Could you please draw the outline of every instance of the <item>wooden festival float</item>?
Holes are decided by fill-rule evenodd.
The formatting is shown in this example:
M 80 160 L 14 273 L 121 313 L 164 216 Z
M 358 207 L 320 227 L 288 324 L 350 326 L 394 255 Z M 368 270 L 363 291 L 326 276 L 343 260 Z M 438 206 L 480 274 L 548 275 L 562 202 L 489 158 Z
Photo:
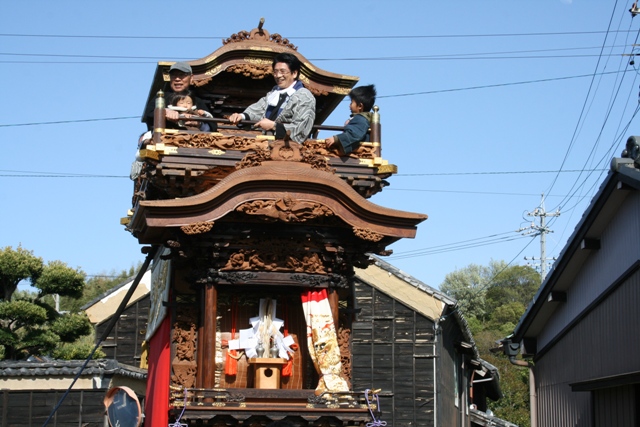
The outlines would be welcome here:
M 139 146 L 132 210 L 122 222 L 137 240 L 155 252 L 147 342 L 149 346 L 149 372 L 145 407 L 146 425 L 154 427 L 177 421 L 190 425 L 261 426 L 283 418 L 297 425 L 363 425 L 377 419 L 380 388 L 375 379 L 390 375 L 371 368 L 371 351 L 356 351 L 352 344 L 355 320 L 363 308 L 354 297 L 354 268 L 365 268 L 372 263 L 370 254 L 389 255 L 388 246 L 400 239 L 415 237 L 417 224 L 427 219 L 426 215 L 400 211 L 376 205 L 366 199 L 382 190 L 397 168 L 381 158 L 380 116 L 376 106 L 369 141 L 347 157 L 325 149 L 322 141 L 314 139 L 322 128 L 339 132 L 341 128 L 322 125 L 359 79 L 326 71 L 310 63 L 287 39 L 262 29 L 262 21 L 258 28 L 231 35 L 218 50 L 200 60 L 188 61 L 194 71 L 192 87 L 210 106 L 219 131 L 207 132 L 165 129 L 163 90 L 172 62 L 159 62 L 148 96 L 157 100 L 153 136 Z M 301 80 L 317 99 L 315 134 L 302 144 L 230 125 L 226 118 L 258 100 L 273 87 L 272 58 L 280 52 L 291 52 L 302 61 Z

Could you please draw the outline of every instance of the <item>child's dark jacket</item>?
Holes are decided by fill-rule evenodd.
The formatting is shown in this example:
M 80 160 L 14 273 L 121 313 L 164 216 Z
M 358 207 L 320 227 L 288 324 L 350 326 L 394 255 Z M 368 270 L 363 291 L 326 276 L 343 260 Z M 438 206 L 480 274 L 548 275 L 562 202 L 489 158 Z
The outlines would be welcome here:
M 368 132 L 373 113 L 369 112 L 360 113 L 354 114 L 344 128 L 344 132 L 336 136 L 345 154 L 348 154 L 357 149 L 362 141 L 369 141 L 369 137 Z

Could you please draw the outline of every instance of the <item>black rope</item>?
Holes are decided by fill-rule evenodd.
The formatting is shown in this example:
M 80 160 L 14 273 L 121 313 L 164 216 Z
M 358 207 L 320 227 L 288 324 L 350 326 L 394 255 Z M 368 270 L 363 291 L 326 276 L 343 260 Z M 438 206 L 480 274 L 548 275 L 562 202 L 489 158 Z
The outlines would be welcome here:
M 94 347 L 87 359 L 86 359 L 70 385 L 53 410 L 42 426 L 46 427 L 57 411 L 60 407 L 74 385 L 103 341 L 108 337 L 112 330 L 128 303 L 145 273 L 158 248 L 157 246 L 153 246 L 149 251 L 145 260 L 127 293 L 112 317 L 107 327 Z

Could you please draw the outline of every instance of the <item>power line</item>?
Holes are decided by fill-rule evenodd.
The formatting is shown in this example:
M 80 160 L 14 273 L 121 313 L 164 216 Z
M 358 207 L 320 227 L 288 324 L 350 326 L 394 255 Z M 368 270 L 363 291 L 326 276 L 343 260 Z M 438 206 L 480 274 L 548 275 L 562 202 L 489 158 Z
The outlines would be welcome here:
M 87 119 L 65 120 L 61 121 L 39 122 L 24 123 L 14 124 L 0 124 L 0 127 L 8 127 L 31 126 L 48 125 L 57 124 L 80 123 L 85 122 L 108 121 L 119 120 L 140 119 L 140 116 L 126 116 L 124 117 L 105 118 L 93 119 Z
M 580 124 L 585 113 L 587 102 L 592 91 L 594 83 L 600 63 L 600 58 L 599 58 L 592 74 L 590 75 L 591 81 L 577 121 L 572 137 L 566 150 L 559 169 L 562 170 L 576 141 Z M 601 52 L 602 53 L 606 44 L 607 36 L 611 30 L 611 26 L 617 5 L 617 0 L 616 0 L 611 15 L 605 35 Z M 557 181 L 560 174 L 556 175 L 548 189 L 545 192 L 549 194 Z
M 426 249 L 421 252 L 417 252 L 412 254 L 396 256 L 392 255 L 389 258 L 396 260 L 412 258 L 451 252 L 475 248 L 498 244 L 499 243 L 504 243 L 516 240 L 520 240 L 528 237 L 526 236 L 514 236 L 512 237 L 490 240 L 489 241 L 466 244 L 439 249 L 433 250 Z
M 560 172 L 564 173 L 579 172 L 584 170 L 571 170 L 557 171 L 549 170 L 547 171 L 498 171 L 494 172 L 490 171 L 478 172 L 449 172 L 431 173 L 409 174 L 396 174 L 395 177 L 406 177 L 429 176 L 454 176 L 477 175 L 500 175 L 523 174 L 555 173 Z M 56 176 L 76 177 L 96 176 L 93 174 L 78 174 L 66 172 L 53 172 L 31 171 L 7 170 L 0 170 L 0 172 L 22 174 L 44 174 Z M 594 169 L 594 171 L 606 171 L 609 169 Z
M 438 90 L 421 92 L 417 92 L 393 95 L 379 96 L 376 98 L 383 98 L 400 97 L 422 95 L 440 93 L 469 90 L 483 89 L 490 88 L 511 86 L 545 82 L 565 80 L 577 78 L 592 77 L 595 75 L 604 75 L 625 73 L 629 71 L 624 70 L 622 71 L 615 71 L 581 75 L 561 77 L 533 80 L 518 82 L 505 83 L 489 85 L 477 86 L 463 88 Z
M 491 175 L 514 174 L 532 174 L 555 173 L 570 173 L 581 172 L 585 169 L 581 169 L 579 170 L 553 170 L 531 171 L 496 171 L 474 172 L 457 172 L 435 173 L 428 173 L 406 174 L 398 174 L 394 175 L 395 177 L 399 177 L 432 176 L 450 176 L 473 175 Z M 609 169 L 593 169 L 593 171 L 605 171 Z
M 567 197 L 570 197 L 582 189 L 586 184 L 586 180 L 596 171 L 586 169 L 586 166 L 589 161 L 593 157 L 598 144 L 602 137 L 604 129 L 613 108 L 613 103 L 617 98 L 623 83 L 625 75 L 624 74 L 616 89 L 612 100 L 606 113 L 598 135 L 588 156 L 585 160 L 583 169 L 574 182 L 570 189 Z M 619 133 L 607 150 L 597 163 L 597 165 L 603 164 L 610 155 L 615 146 L 616 146 L 623 137 L 633 120 L 640 110 L 640 105 L 636 107 L 623 131 Z M 562 209 L 562 205 L 566 202 L 566 199 L 562 199 L 558 204 L 556 209 Z M 588 172 L 586 178 L 581 180 L 582 172 Z M 596 182 L 591 185 L 591 189 L 595 188 Z M 640 35 L 639 31 L 636 36 L 636 42 Z M 634 78 L 634 86 L 637 76 L 637 74 Z M 574 209 L 575 205 L 570 209 Z
M 417 189 L 395 188 L 387 187 L 384 191 L 404 191 L 417 192 L 440 193 L 465 194 L 473 194 L 496 195 L 523 196 L 535 196 L 540 195 L 537 193 L 515 193 L 495 192 L 481 191 L 473 192 L 475 191 L 462 190 L 458 191 L 454 190 Z
M 349 40 L 358 39 L 413 39 L 436 38 L 459 38 L 498 37 L 530 37 L 553 36 L 562 36 L 585 35 L 604 34 L 614 32 L 628 32 L 623 30 L 611 31 L 586 31 L 564 32 L 546 32 L 524 33 L 498 33 L 476 34 L 450 34 L 428 35 L 381 35 L 369 36 L 365 35 L 357 36 L 288 36 L 287 39 L 316 40 L 326 40 L 345 39 Z M 29 34 L 7 33 L 0 33 L 0 37 L 50 38 L 76 38 L 99 39 L 143 39 L 141 40 L 156 39 L 161 40 L 165 39 L 196 40 L 217 40 L 230 38 L 227 36 L 145 36 L 123 35 L 81 35 L 59 34 Z
M 8 173 L 0 173 L 0 178 L 94 178 L 117 179 L 130 179 L 129 175 L 108 175 L 86 174 L 75 174 L 48 172 L 34 172 L 12 171 L 4 171 L 0 170 L 0 172 L 10 172 Z M 423 189 L 387 188 L 384 191 L 428 192 L 433 193 L 458 194 L 477 194 L 488 195 L 511 196 L 536 196 L 540 194 L 528 193 L 514 193 L 498 192 L 470 191 L 466 190 L 462 191 L 451 190 Z M 556 197 L 568 197 L 566 196 L 553 196 Z M 570 197 L 579 197 L 577 196 L 567 196 Z
M 493 242 L 498 242 L 506 240 L 504 239 L 511 240 L 511 238 L 503 237 L 498 237 L 510 234 L 512 235 L 515 231 L 510 231 L 472 239 L 424 248 L 414 250 L 395 253 L 389 257 L 391 258 L 398 259 L 411 258 L 428 254 L 432 254 L 473 247 L 480 246 L 487 244 L 493 244 Z
M 532 55 L 504 56 L 508 54 L 511 55 L 518 53 L 537 52 L 547 52 L 564 50 L 587 49 L 593 48 L 571 48 L 569 49 L 554 49 L 530 51 L 497 52 L 475 53 L 444 54 L 438 55 L 416 55 L 384 57 L 365 57 L 309 58 L 309 60 L 314 62 L 327 61 L 412 61 L 429 60 L 433 61 L 438 60 L 479 60 L 502 59 L 558 59 L 581 58 L 608 56 L 622 57 L 625 52 L 606 54 L 608 55 L 592 54 L 552 55 Z M 132 62 L 135 63 L 153 63 L 164 60 L 156 56 L 152 57 L 138 56 L 106 55 L 64 54 L 18 53 L 4 52 L 0 52 L 0 56 L 39 57 L 70 58 L 105 59 L 129 59 L 140 60 L 149 59 L 155 62 Z M 41 61 L 29 61 L 25 63 L 67 63 L 65 62 Z M 98 63 L 102 64 L 112 62 L 102 62 L 88 61 L 86 62 L 74 62 L 90 64 Z M 188 60 L 191 58 L 181 57 L 172 57 L 172 59 L 184 60 Z M 1 61 L 9 63 L 14 62 L 20 63 L 26 61 Z M 113 62 L 118 64 L 131 62 Z
M 38 178 L 115 178 L 120 179 L 124 178 L 129 179 L 131 178 L 129 176 L 121 175 L 85 175 L 81 176 L 75 175 L 57 175 L 35 174 L 0 174 L 0 177 Z
M 136 56 L 114 55 L 96 55 L 74 54 L 63 54 L 41 53 L 22 53 L 0 52 L 0 56 L 15 56 L 38 57 L 60 57 L 77 58 L 81 58 L 118 59 L 149 59 L 158 60 L 158 57 Z
M 475 86 L 463 88 L 457 88 L 418 92 L 390 95 L 378 96 L 378 99 L 385 98 L 391 98 L 413 96 L 433 94 L 459 91 L 483 89 L 516 85 L 520 85 L 564 80 L 588 77 L 591 77 L 595 74 L 585 74 L 587 75 L 566 76 L 562 77 L 506 83 L 479 86 Z M 34 126 L 41 125 L 61 124 L 96 121 L 135 119 L 139 119 L 141 116 L 127 116 L 123 117 L 108 118 L 96 119 L 87 119 L 45 122 L 37 122 L 13 124 L 0 124 L 0 127 Z M 622 71 L 615 71 L 599 73 L 595 75 L 607 75 L 625 73 L 629 71 L 624 70 Z

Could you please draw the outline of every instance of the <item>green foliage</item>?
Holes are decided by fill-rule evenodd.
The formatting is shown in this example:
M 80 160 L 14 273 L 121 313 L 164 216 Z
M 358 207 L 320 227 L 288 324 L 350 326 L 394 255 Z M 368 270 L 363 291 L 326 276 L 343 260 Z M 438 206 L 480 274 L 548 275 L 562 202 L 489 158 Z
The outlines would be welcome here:
M 59 314 L 52 305 L 53 301 L 52 295 L 56 294 L 70 298 L 81 297 L 85 286 L 83 272 L 69 267 L 61 261 L 52 261 L 44 265 L 42 259 L 34 256 L 32 252 L 19 247 L 15 250 L 10 247 L 6 247 L 0 251 L 0 358 L 21 359 L 31 355 L 45 355 L 53 352 L 64 343 L 71 343 L 80 337 L 92 333 L 92 327 L 86 316 L 72 313 Z M 17 285 L 22 281 L 28 281 L 39 292 L 17 291 Z
M 141 266 L 140 262 L 137 268 L 133 266 L 128 270 L 123 270 L 118 273 L 114 271 L 90 278 L 86 283 L 82 296 L 78 298 L 74 298 L 62 297 L 60 304 L 61 310 L 76 312 L 80 311 L 80 308 L 109 290 L 122 283 L 137 273 Z
M 482 354 L 482 358 L 498 368 L 500 376 L 500 383 L 503 397 L 497 401 L 489 401 L 489 408 L 493 411 L 495 416 L 509 421 L 521 427 L 530 427 L 530 409 L 528 377 L 528 369 L 524 367 L 515 366 L 510 363 L 505 355 Z
M 75 345 L 66 343 L 58 347 L 53 351 L 52 355 L 55 359 L 68 360 L 85 360 L 90 354 L 94 347 L 94 344 L 79 344 Z M 93 359 L 98 359 L 106 357 L 106 354 L 101 349 L 97 349 L 92 358 Z
M 484 328 L 484 326 L 481 321 L 477 319 L 478 318 L 471 316 L 473 317 L 467 318 L 466 318 L 469 328 L 473 336 L 482 331 Z
M 51 330 L 59 336 L 61 341 L 67 343 L 71 343 L 80 337 L 91 333 L 93 329 L 88 317 L 84 314 L 70 314 L 61 316 L 52 323 Z
M 37 325 L 45 322 L 48 318 L 46 309 L 32 302 L 24 300 L 19 300 L 15 301 L 6 301 L 0 302 L 0 318 L 8 322 L 8 327 L 15 329 L 31 325 Z
M 26 328 L 22 331 L 20 343 L 15 347 L 14 355 L 28 356 L 30 354 L 48 354 L 60 343 L 60 337 L 49 329 L 43 328 Z
M 495 267 L 500 267 L 492 281 L 492 285 L 487 289 L 486 298 L 488 310 L 492 311 L 499 307 L 509 303 L 519 303 L 523 308 L 522 313 L 528 306 L 540 285 L 541 281 L 540 274 L 534 269 L 528 266 L 517 266 L 507 267 L 503 265 L 496 264 Z
M 66 343 L 59 346 L 52 352 L 52 356 L 57 359 L 68 360 L 73 360 L 86 359 L 91 353 L 95 345 L 94 343 L 95 339 L 95 332 L 92 331 L 92 333 L 79 338 L 78 340 L 73 343 Z M 95 352 L 92 358 L 97 359 L 107 357 L 100 347 Z
M 0 250 L 0 300 L 10 301 L 19 283 L 24 280 L 35 282 L 41 274 L 43 267 L 43 262 L 42 258 L 34 256 L 32 252 L 24 249 L 19 245 L 17 249 L 13 250 L 11 245 Z
M 40 277 L 35 281 L 34 285 L 41 290 L 43 295 L 48 295 L 57 294 L 61 296 L 66 296 L 74 298 L 78 298 L 82 296 L 85 275 L 81 271 L 75 270 L 69 267 L 64 263 L 60 261 L 52 261 L 44 268 Z
M 487 266 L 470 265 L 447 275 L 440 289 L 449 296 L 455 298 L 470 328 L 482 359 L 497 367 L 500 375 L 500 382 L 503 398 L 496 402 L 489 402 L 489 406 L 496 416 L 516 424 L 521 427 L 529 427 L 530 423 L 529 404 L 528 369 L 512 365 L 506 356 L 499 354 L 493 354 L 490 350 L 498 346 L 498 341 L 511 334 L 537 291 L 541 281 L 539 273 L 529 266 L 509 266 L 503 261 L 493 261 Z
M 468 318 L 474 317 L 480 320 L 484 319 L 486 312 L 486 287 L 489 277 L 489 270 L 485 267 L 474 264 L 470 264 L 469 266 L 455 271 L 446 275 L 444 282 L 440 286 L 440 290 L 457 301 L 461 311 Z
M 0 347 L 1 345 L 4 353 L 5 346 L 12 347 L 16 345 L 19 341 L 18 335 L 9 329 L 4 328 L 0 328 Z

